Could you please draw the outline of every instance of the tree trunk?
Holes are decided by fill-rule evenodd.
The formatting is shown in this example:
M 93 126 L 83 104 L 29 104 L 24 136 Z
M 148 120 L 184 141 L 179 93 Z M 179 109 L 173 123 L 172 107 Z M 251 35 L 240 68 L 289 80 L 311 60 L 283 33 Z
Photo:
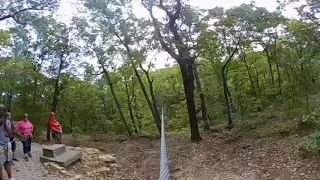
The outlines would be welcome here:
M 54 92 L 53 97 L 51 108 L 51 112 L 52 112 L 56 113 L 58 101 L 59 96 L 60 92 L 59 93 L 60 89 L 59 84 L 62 68 L 63 70 L 63 61 L 61 57 L 60 62 L 58 72 L 55 82 Z M 50 118 L 48 122 L 47 133 L 47 140 L 50 141 L 50 128 L 49 126 Z
M 100 63 L 103 69 L 103 71 L 106 77 L 109 84 L 110 89 L 113 97 L 115 101 L 117 107 L 120 115 L 120 117 L 126 129 L 129 136 L 130 136 L 131 138 L 132 134 L 131 130 L 127 123 L 119 101 L 116 95 L 113 84 L 111 80 L 107 70 L 105 68 L 103 64 L 104 63 Z
M 204 130 L 210 130 L 210 128 L 207 118 L 207 111 L 205 101 L 204 94 L 202 89 L 201 82 L 199 78 L 199 75 L 197 69 L 196 64 L 193 64 L 193 68 L 196 81 L 197 87 L 198 92 L 200 97 L 201 103 L 202 117 L 204 124 Z
M 292 101 L 295 102 L 295 98 L 296 88 L 296 83 L 295 79 L 296 81 L 294 71 L 294 66 L 293 68 L 290 64 L 290 68 L 292 79 L 291 77 L 292 81 L 292 89 L 291 87 L 292 91 Z M 290 75 L 288 75 L 289 77 L 290 79 Z
M 282 85 L 281 87 L 282 82 L 281 75 L 278 62 L 276 62 L 276 67 L 277 71 L 278 81 L 279 94 L 281 97 L 282 93 Z
M 305 64 L 301 63 L 301 71 L 303 78 L 303 83 L 305 95 L 306 103 L 306 109 L 308 113 L 309 111 L 309 103 L 308 90 L 307 79 L 305 74 L 304 65 Z
M 8 96 L 7 109 L 12 110 L 12 99 L 13 97 L 11 89 L 10 91 L 9 89 Z M 12 85 L 11 87 L 13 87 Z
M 188 112 L 189 116 L 189 120 L 191 133 L 191 140 L 196 142 L 202 140 L 202 138 L 201 138 L 198 126 L 198 122 L 196 114 L 196 110 L 194 96 L 194 78 L 193 65 L 191 64 L 186 64 L 188 63 L 182 64 L 181 63 L 179 64 L 182 76 L 184 87 L 185 94 L 187 105 Z M 192 60 L 187 59 L 186 61 L 190 61 Z
M 245 57 L 244 58 L 243 56 L 242 61 L 245 65 L 249 79 L 252 91 L 255 97 L 257 98 L 255 87 L 253 79 L 251 73 L 250 69 Z
M 55 82 L 55 86 L 54 90 L 53 99 L 51 107 L 51 111 L 55 113 L 56 113 L 58 101 L 59 96 L 60 92 L 59 91 L 60 87 L 59 83 L 61 75 L 61 73 L 63 66 L 63 62 L 61 59 L 58 72 Z
M 229 101 L 228 92 L 227 79 L 226 75 L 225 70 L 223 67 L 221 71 L 222 83 L 223 87 L 224 95 L 226 106 L 226 111 L 228 122 L 228 127 L 231 128 L 233 127 L 233 123 L 231 115 L 231 109 Z
M 131 117 L 132 126 L 133 124 L 135 134 L 138 134 L 138 131 L 136 123 L 134 117 L 132 106 L 132 98 L 130 93 L 129 92 L 128 84 L 127 83 L 127 79 L 125 79 L 126 83 L 125 81 L 125 89 L 127 96 L 127 102 L 129 111 L 130 119 Z
M 159 115 L 158 117 L 152 105 L 151 101 L 144 85 L 140 75 L 134 62 L 134 57 L 131 50 L 129 45 L 127 42 L 128 37 L 126 37 L 125 35 L 124 40 L 120 37 L 119 33 L 113 29 L 113 32 L 116 37 L 120 40 L 121 44 L 125 47 L 127 54 L 128 57 L 131 63 L 132 67 L 140 85 L 142 91 L 147 102 L 149 108 L 153 116 L 155 123 L 160 134 L 161 134 L 161 120 Z
M 274 73 L 273 73 L 271 60 L 272 60 L 270 55 L 268 51 L 269 50 L 265 50 L 266 56 L 267 56 L 267 60 L 269 68 L 270 76 L 271 76 L 271 80 L 273 87 L 275 85 L 274 78 Z
M 242 102 L 242 98 L 239 92 L 238 93 L 239 82 L 237 78 L 236 80 L 235 89 L 237 96 L 237 97 L 239 104 L 241 114 L 241 118 L 244 124 L 244 113 L 245 115 Z M 235 76 L 238 77 L 238 74 Z
M 161 121 L 160 116 L 156 116 L 158 115 L 156 114 L 151 101 L 144 85 L 140 75 L 138 71 L 134 65 L 133 64 L 133 69 L 135 74 L 137 78 L 143 93 L 146 100 L 149 108 L 152 113 L 154 120 L 158 129 L 159 133 L 161 133 Z
M 227 93 L 229 100 L 232 114 L 233 113 L 235 113 L 236 112 L 236 108 L 234 106 L 233 99 L 231 95 L 230 88 L 229 90 L 228 84 L 226 87 Z M 225 76 L 227 82 L 227 73 Z
M 74 115 L 75 111 L 75 108 L 73 104 L 71 107 L 71 111 L 70 126 L 70 132 L 73 133 L 74 122 L 75 116 L 74 118 L 75 114 Z
M 136 119 L 138 124 L 138 131 L 141 133 L 142 128 L 141 117 L 138 112 L 138 109 L 136 97 L 134 94 L 134 90 L 133 93 L 133 97 L 132 95 L 134 104 L 133 106 L 135 114 Z
M 153 82 L 150 77 L 149 72 L 149 70 L 145 70 L 142 66 L 142 64 L 139 64 L 140 68 L 144 71 L 145 74 L 149 85 L 149 89 L 151 98 L 154 111 L 156 117 L 158 122 L 161 122 L 160 114 L 158 109 L 157 102 L 155 95 L 153 86 Z
M 34 79 L 33 89 L 33 93 L 32 104 L 35 105 L 36 103 L 37 94 L 38 84 L 38 79 L 36 76 Z
M 88 124 L 89 120 L 88 122 L 89 118 L 86 118 L 85 123 L 85 132 L 89 131 L 88 130 Z

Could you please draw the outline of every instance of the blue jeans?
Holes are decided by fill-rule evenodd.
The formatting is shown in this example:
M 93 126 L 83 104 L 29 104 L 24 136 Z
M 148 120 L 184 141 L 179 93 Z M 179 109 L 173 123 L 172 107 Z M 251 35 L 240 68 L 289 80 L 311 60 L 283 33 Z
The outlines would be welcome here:
M 27 154 L 31 152 L 31 148 L 32 138 L 29 137 L 27 138 L 23 141 L 22 140 L 23 148 L 23 153 L 26 154 Z
M 10 138 L 12 150 L 13 153 L 16 149 L 16 141 L 15 143 L 14 138 Z

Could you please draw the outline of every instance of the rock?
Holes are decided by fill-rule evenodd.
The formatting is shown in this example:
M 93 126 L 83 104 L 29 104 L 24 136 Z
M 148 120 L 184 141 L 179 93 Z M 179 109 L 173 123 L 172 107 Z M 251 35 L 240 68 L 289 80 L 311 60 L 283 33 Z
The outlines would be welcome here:
M 75 177 L 68 179 L 71 180 L 79 180 L 83 177 L 81 175 L 78 175 L 74 176 Z
M 65 168 L 58 165 L 54 163 L 49 163 L 51 162 L 47 163 L 44 163 L 44 166 L 50 168 L 52 170 L 57 171 L 61 170 L 65 170 Z
M 97 170 L 95 171 L 99 173 L 105 172 L 109 172 L 110 170 L 110 168 L 106 167 L 102 167 Z
M 115 163 L 116 162 L 116 158 L 110 155 L 104 154 L 106 155 L 101 155 L 99 156 L 99 160 L 103 161 L 104 162 L 111 163 Z
M 65 176 L 72 176 L 72 174 L 66 170 L 59 170 L 59 172 Z

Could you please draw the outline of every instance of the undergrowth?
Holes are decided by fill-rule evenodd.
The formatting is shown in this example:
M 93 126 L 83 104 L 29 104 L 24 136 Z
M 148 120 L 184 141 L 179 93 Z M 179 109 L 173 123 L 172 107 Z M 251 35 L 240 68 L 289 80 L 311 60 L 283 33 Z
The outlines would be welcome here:
M 305 156 L 306 155 L 320 155 L 320 109 L 315 109 L 311 114 L 305 115 L 302 118 L 299 125 L 300 125 L 300 128 L 312 133 L 300 144 L 300 148 L 299 149 L 301 154 Z

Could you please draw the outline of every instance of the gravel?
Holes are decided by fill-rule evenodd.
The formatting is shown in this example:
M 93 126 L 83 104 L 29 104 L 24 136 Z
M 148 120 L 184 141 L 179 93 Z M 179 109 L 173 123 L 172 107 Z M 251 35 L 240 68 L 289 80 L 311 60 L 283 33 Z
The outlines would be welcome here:
M 42 154 L 42 149 L 40 145 L 35 143 L 32 144 L 32 153 L 33 157 L 28 160 L 30 161 L 26 161 L 22 158 L 24 157 L 22 150 L 22 145 L 20 141 L 17 141 L 16 144 L 17 144 L 16 155 L 19 161 L 14 161 L 13 170 L 13 177 L 17 180 L 61 180 L 65 178 L 57 177 L 56 175 L 50 174 L 48 172 L 44 166 L 40 161 L 40 157 Z M 6 173 L 2 173 L 5 174 L 6 176 Z

